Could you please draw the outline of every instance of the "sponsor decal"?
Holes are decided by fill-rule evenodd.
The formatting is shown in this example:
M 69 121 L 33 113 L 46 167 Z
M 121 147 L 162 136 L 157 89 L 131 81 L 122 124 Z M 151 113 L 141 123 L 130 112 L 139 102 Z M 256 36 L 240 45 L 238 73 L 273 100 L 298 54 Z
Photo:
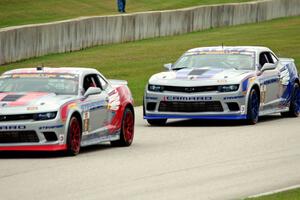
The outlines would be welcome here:
M 87 135 L 89 132 L 89 125 L 90 119 L 89 121 L 90 117 L 90 112 L 84 112 L 83 115 L 83 135 Z
M 18 74 L 15 74 L 3 76 L 0 78 L 53 78 L 70 79 L 74 79 L 78 78 L 78 75 L 74 74 L 70 74 L 50 73 L 22 73 Z
M 164 96 L 163 99 L 165 101 L 208 101 L 212 100 L 212 97 L 208 96 L 193 96 L 189 97 L 179 96 Z
M 26 126 L 24 125 L 3 125 L 5 126 L 0 126 L 0 130 L 25 130 L 26 128 Z
M 62 134 L 58 136 L 60 137 L 58 139 L 60 144 L 62 144 L 64 141 L 64 135 Z
M 246 97 L 242 95 L 240 96 L 226 97 L 224 97 L 224 100 L 232 100 L 244 98 Z
M 30 111 L 38 110 L 38 107 L 27 107 L 27 110 Z
M 159 98 L 156 97 L 146 96 L 146 100 L 157 100 Z
M 246 106 L 245 105 L 241 105 L 241 114 L 245 114 L 246 110 Z
M 107 105 L 107 109 L 110 110 L 114 110 L 114 111 L 118 110 L 121 103 L 120 102 L 120 97 L 118 92 L 116 92 L 110 96 L 109 97 L 108 103 Z
M 267 85 L 278 82 L 280 80 L 277 78 L 273 78 L 271 79 L 262 81 L 261 84 L 263 85 Z
M 261 91 L 260 97 L 261 95 L 260 101 L 262 105 L 265 103 L 266 95 L 267 88 L 266 85 L 261 85 L 260 89 Z
M 222 55 L 226 54 L 239 55 L 247 55 L 253 57 L 255 57 L 255 52 L 253 51 L 247 51 L 247 49 L 243 48 L 236 48 L 232 49 L 228 48 L 224 49 L 216 48 L 205 48 L 201 49 L 198 49 L 198 50 L 186 53 L 186 55 L 204 55 L 202 54 L 209 55 Z
M 226 83 L 227 83 L 227 80 L 223 79 L 224 80 L 217 80 L 217 83 L 223 83 L 221 84 Z
M 65 126 L 63 125 L 53 125 L 51 126 L 43 126 L 39 127 L 39 130 L 44 130 L 53 129 L 62 128 Z
M 81 105 L 81 109 L 85 112 L 86 111 L 90 111 L 98 109 L 104 108 L 105 104 L 105 103 L 104 101 L 101 101 L 97 102 L 89 103 Z

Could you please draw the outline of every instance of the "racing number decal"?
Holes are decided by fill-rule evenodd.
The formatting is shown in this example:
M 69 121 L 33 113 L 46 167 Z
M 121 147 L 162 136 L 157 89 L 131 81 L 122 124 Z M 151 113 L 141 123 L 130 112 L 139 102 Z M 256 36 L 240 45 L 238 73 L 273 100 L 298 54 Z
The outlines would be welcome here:
M 267 88 L 266 85 L 261 85 L 261 102 L 263 106 L 265 103 L 266 96 L 266 92 Z
M 83 115 L 83 135 L 87 135 L 89 132 L 89 126 L 90 112 L 84 112 Z

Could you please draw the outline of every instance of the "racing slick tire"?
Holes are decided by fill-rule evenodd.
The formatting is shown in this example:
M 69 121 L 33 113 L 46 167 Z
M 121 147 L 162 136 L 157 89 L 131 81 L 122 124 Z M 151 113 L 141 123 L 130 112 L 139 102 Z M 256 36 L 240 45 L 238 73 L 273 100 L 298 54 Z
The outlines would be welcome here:
M 131 145 L 133 141 L 134 135 L 134 114 L 132 110 L 128 107 L 127 107 L 124 112 L 123 115 L 121 127 L 120 139 L 115 141 L 111 141 L 111 145 L 113 146 L 120 147 L 126 147 Z
M 300 88 L 298 83 L 295 83 L 293 88 L 293 92 L 292 92 L 290 105 L 289 110 L 288 112 L 283 112 L 280 114 L 284 117 L 298 117 L 300 113 Z
M 81 138 L 82 131 L 81 126 L 77 117 L 73 116 L 72 117 L 70 121 L 68 129 L 67 142 L 67 155 L 74 156 L 78 154 L 79 154 L 80 150 Z
M 250 94 L 248 99 L 247 114 L 247 118 L 246 120 L 247 124 L 252 125 L 256 124 L 258 122 L 259 112 L 259 105 L 260 103 L 258 94 L 256 90 L 255 89 L 251 89 Z
M 166 124 L 167 120 L 168 119 L 147 119 L 147 121 L 150 125 L 155 126 L 162 126 Z

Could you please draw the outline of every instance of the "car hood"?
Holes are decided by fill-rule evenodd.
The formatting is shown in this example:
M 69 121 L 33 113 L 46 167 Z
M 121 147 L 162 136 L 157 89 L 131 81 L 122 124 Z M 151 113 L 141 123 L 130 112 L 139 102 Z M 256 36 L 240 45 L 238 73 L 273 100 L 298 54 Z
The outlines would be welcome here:
M 253 71 L 247 70 L 223 69 L 218 69 L 200 68 L 202 69 L 194 68 L 187 68 L 175 71 L 162 72 L 154 75 L 150 78 L 149 83 L 151 84 L 168 85 L 172 85 L 176 86 L 180 85 L 184 86 L 197 85 L 207 85 L 232 84 L 236 84 L 243 80 L 248 75 L 253 73 Z
M 61 105 L 68 101 L 72 99 L 72 96 L 66 95 L 57 95 L 53 93 L 36 92 L 20 93 L 4 92 L 6 93 L 0 93 L 0 114 L 10 114 L 25 113 L 23 114 L 32 113 L 43 112 L 54 111 L 58 110 Z

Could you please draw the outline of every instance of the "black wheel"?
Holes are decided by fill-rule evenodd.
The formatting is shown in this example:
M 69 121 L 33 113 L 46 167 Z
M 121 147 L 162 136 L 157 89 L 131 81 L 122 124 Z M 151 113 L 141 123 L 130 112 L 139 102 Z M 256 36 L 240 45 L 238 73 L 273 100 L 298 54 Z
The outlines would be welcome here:
M 299 84 L 297 83 L 295 83 L 293 88 L 293 92 L 292 92 L 290 105 L 289 110 L 290 111 L 281 113 L 282 116 L 285 117 L 298 117 L 300 113 L 300 91 Z
M 168 119 L 147 119 L 147 121 L 150 125 L 155 126 L 162 126 L 166 124 L 167 120 Z
M 247 124 L 253 125 L 257 123 L 258 122 L 259 112 L 259 106 L 260 102 L 258 94 L 256 90 L 255 89 L 251 89 L 250 94 L 248 99 L 247 116 Z
M 75 117 L 73 116 L 70 121 L 68 129 L 67 142 L 67 154 L 73 156 L 77 155 L 80 151 L 81 137 L 81 133 L 82 133 L 80 124 L 79 120 Z
M 123 114 L 122 122 L 121 127 L 120 139 L 115 141 L 111 141 L 111 145 L 114 146 L 129 146 L 132 144 L 134 136 L 134 115 L 133 111 L 129 108 L 126 108 Z

